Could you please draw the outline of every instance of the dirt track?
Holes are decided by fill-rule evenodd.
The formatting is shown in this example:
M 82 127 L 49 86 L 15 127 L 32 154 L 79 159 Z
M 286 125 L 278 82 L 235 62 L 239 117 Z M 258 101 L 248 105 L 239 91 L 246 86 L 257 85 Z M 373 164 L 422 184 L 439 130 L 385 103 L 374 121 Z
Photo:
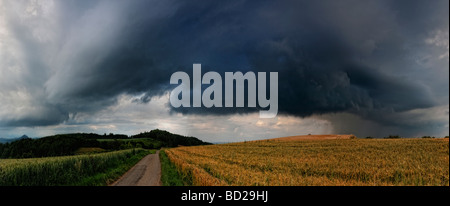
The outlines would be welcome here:
M 160 182 L 161 172 L 161 166 L 159 156 L 159 151 L 157 151 L 156 154 L 151 154 L 146 156 L 127 172 L 118 180 L 110 186 L 161 186 L 161 180 Z

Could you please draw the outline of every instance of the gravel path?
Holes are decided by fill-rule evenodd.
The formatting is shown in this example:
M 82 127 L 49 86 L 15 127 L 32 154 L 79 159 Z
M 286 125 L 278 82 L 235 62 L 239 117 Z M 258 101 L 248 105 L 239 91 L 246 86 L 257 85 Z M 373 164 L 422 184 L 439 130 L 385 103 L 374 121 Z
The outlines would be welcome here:
M 161 180 L 160 182 L 161 172 L 161 166 L 159 156 L 159 151 L 157 151 L 156 154 L 151 154 L 146 156 L 128 171 L 118 180 L 111 186 L 161 186 Z

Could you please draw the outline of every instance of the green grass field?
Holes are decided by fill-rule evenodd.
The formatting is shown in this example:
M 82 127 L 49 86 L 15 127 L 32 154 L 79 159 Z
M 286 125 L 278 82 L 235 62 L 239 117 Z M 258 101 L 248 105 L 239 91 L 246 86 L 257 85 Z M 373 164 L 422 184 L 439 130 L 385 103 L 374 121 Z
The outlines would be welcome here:
M 161 166 L 161 181 L 164 187 L 165 186 L 180 186 L 189 185 L 189 183 L 186 183 L 181 176 L 176 167 L 173 163 L 171 163 L 167 156 L 165 152 L 165 150 L 161 150 L 159 154 L 160 158 Z
M 113 182 L 145 156 L 150 153 L 154 153 L 154 150 L 134 149 L 125 150 L 88 155 L 80 155 L 55 157 L 20 159 L 0 159 L 0 186 L 42 186 L 65 185 L 107 185 Z

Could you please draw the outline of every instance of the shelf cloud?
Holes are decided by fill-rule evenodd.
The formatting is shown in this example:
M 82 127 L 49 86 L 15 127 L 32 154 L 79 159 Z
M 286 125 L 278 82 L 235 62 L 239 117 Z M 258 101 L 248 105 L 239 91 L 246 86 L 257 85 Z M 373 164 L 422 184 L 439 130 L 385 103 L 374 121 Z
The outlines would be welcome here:
M 253 117 L 258 108 L 173 108 L 168 104 L 151 104 L 152 100 L 164 98 L 175 86 L 169 84 L 170 76 L 178 70 L 191 74 L 193 63 L 201 63 L 203 72 L 214 71 L 222 75 L 226 72 L 279 72 L 279 116 L 302 119 L 315 118 L 335 124 L 333 132 L 352 132 L 359 135 L 379 135 L 379 129 L 388 128 L 389 132 L 404 135 L 418 135 L 424 133 L 435 135 L 448 135 L 449 91 L 449 2 L 445 0 L 383 1 L 332 0 L 310 1 L 213 1 L 145 0 L 123 1 L 0 1 L 0 125 L 4 130 L 19 127 L 39 127 L 76 124 L 74 118 L 82 116 L 92 122 L 97 114 L 110 114 L 108 124 L 114 124 L 114 106 L 122 104 L 124 95 L 130 97 L 129 107 L 143 104 L 157 107 L 167 113 L 150 113 L 148 118 L 175 118 L 179 115 L 189 118 L 242 115 Z M 353 126 L 356 122 L 365 123 L 364 132 Z M 128 121 L 133 122 L 133 115 Z

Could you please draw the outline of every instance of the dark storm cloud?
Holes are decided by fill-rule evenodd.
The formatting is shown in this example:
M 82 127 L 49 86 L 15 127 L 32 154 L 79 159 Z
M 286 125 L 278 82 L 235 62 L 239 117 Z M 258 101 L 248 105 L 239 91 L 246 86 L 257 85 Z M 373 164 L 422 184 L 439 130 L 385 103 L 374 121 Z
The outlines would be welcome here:
M 425 41 L 436 29 L 448 33 L 448 1 L 358 1 L 354 0 L 286 1 L 137 1 L 59 1 L 56 6 L 60 11 L 50 46 L 26 36 L 35 27 L 32 23 L 28 25 L 12 17 L 8 19 L 16 37 L 30 51 L 25 54 L 30 77 L 38 77 L 31 82 L 42 87 L 38 97 L 43 103 L 49 113 L 42 121 L 51 124 L 66 120 L 69 113 L 94 112 L 116 103 L 119 94 L 142 95 L 140 101 L 147 103 L 153 97 L 169 92 L 174 86 L 169 84 L 170 75 L 176 71 L 185 71 L 191 75 L 193 63 L 202 63 L 203 72 L 215 71 L 220 73 L 238 71 L 274 71 L 279 72 L 279 113 L 304 117 L 316 114 L 347 112 L 384 124 L 394 124 L 392 120 L 383 118 L 383 113 L 393 113 L 448 104 L 448 70 L 436 69 L 448 66 L 448 59 L 426 58 L 426 66 L 417 64 L 416 51 L 433 53 Z M 252 108 L 236 109 L 172 108 L 173 112 L 201 114 L 221 114 L 255 112 Z M 39 51 L 46 47 L 52 60 L 41 63 Z M 9 123 L 19 124 L 20 118 Z M 31 124 L 28 119 L 23 125 Z
M 228 5 L 227 10 L 220 7 L 211 7 L 201 15 L 181 11 L 183 18 L 216 17 L 211 20 L 200 20 L 201 23 L 188 23 L 184 25 L 195 26 L 196 30 L 187 34 L 193 42 L 200 40 L 205 42 L 220 45 L 209 51 L 209 56 L 232 54 L 222 59 L 241 60 L 242 65 L 223 67 L 222 62 L 213 62 L 207 65 L 220 72 L 241 70 L 264 71 L 279 71 L 280 112 L 304 117 L 309 115 L 333 112 L 350 112 L 360 114 L 367 118 L 382 121 L 378 116 L 377 112 L 386 110 L 400 112 L 413 109 L 431 107 L 438 104 L 430 91 L 439 87 L 431 82 L 421 83 L 422 74 L 412 75 L 408 73 L 420 69 L 408 56 L 415 50 L 424 49 L 424 39 L 432 28 L 440 28 L 446 21 L 444 17 L 448 10 L 430 10 L 430 8 L 444 8 L 448 2 L 415 2 L 410 5 L 404 1 L 405 6 L 389 1 L 371 1 L 367 2 L 349 1 L 322 1 L 318 2 L 292 1 L 293 2 L 261 3 L 248 15 L 240 10 L 247 8 L 244 3 Z M 174 110 L 186 113 L 213 113 L 244 112 L 240 110 L 226 108 L 212 109 L 181 108 Z M 187 11 L 198 10 L 190 4 Z M 224 33 L 214 33 L 219 26 Z M 210 39 L 200 38 L 206 33 Z M 231 53 L 223 48 L 231 48 Z M 235 33 L 235 28 L 239 28 L 239 32 Z M 222 20 L 218 25 L 216 19 Z M 240 21 L 233 21 L 236 17 Z M 210 48 L 206 46 L 201 49 Z

